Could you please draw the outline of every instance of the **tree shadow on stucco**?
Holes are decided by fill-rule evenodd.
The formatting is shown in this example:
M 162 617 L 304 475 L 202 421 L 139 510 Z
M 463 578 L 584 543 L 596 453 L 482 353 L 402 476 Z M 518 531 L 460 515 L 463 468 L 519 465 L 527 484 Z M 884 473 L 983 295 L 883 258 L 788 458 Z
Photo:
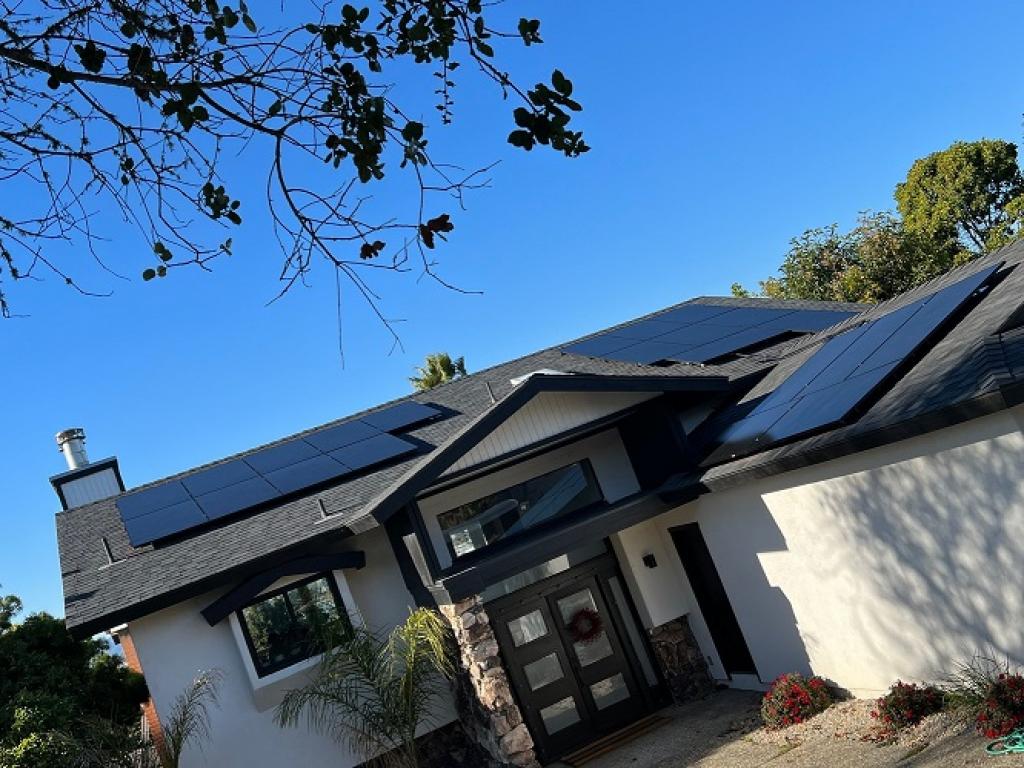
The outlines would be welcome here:
M 753 658 L 759 679 L 766 684 L 783 672 L 812 673 L 811 665 L 806 646 L 791 603 L 781 588 L 770 583 L 761 561 L 762 555 L 789 551 L 785 537 L 764 503 L 757 494 L 752 493 L 749 502 L 736 505 L 736 510 L 743 510 L 734 522 L 718 519 L 714 526 L 725 525 L 730 532 L 726 537 L 719 536 L 712 547 L 712 555 L 744 638 Z
M 910 464 L 895 463 L 844 477 L 840 482 L 824 483 L 819 503 L 848 551 L 855 551 L 861 563 L 857 576 L 865 594 L 851 628 L 882 671 L 894 656 L 900 660 L 893 674 L 931 680 L 942 679 L 958 663 L 981 651 L 1018 662 L 1024 659 L 1024 594 L 1020 587 L 1024 564 L 1024 514 L 1018 477 L 1020 457 L 991 440 L 927 456 Z

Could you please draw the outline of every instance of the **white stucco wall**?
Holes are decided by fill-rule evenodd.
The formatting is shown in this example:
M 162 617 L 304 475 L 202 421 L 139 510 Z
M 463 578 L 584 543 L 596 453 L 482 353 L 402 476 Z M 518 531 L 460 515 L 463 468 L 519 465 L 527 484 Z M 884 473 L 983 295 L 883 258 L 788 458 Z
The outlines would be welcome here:
M 717 677 L 724 676 L 673 546 L 668 529 L 694 520 L 700 524 L 763 682 L 787 671 L 813 671 L 860 695 L 875 696 L 898 678 L 935 680 L 980 649 L 1024 663 L 1024 592 L 1020 587 L 1024 564 L 1024 411 L 1015 409 L 873 450 L 711 494 L 615 536 L 615 544 L 643 619 L 650 626 L 687 614 Z M 644 553 L 654 552 L 660 566 L 647 570 L 640 561 Z
M 273 723 L 274 704 L 255 694 L 246 668 L 247 650 L 238 642 L 227 619 L 210 628 L 199 612 L 222 593 L 212 592 L 130 623 L 129 629 L 160 717 L 166 717 L 174 700 L 200 671 L 217 667 L 223 674 L 218 707 L 211 710 L 213 739 L 201 749 L 188 749 L 182 764 L 183 768 L 242 766 L 249 768 L 278 768 L 282 766 L 310 766 L 314 768 L 348 768 L 361 761 L 324 735 L 312 732 L 305 727 L 282 729 Z M 387 630 L 403 620 L 415 603 L 407 590 L 383 529 L 376 529 L 347 542 L 345 549 L 362 549 L 367 555 L 364 569 L 343 572 L 359 617 L 367 626 Z M 454 719 L 454 709 L 449 705 L 441 718 L 441 723 Z M 302 683 L 302 673 L 291 678 L 294 684 Z

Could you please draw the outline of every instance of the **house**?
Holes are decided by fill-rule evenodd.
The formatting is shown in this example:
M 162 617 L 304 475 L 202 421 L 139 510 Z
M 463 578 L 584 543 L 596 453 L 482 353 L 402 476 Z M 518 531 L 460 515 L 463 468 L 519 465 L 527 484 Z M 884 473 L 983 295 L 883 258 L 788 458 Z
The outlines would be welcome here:
M 676 699 L 700 695 L 714 683 L 759 690 L 783 671 L 814 672 L 860 696 L 875 696 L 896 679 L 934 679 L 979 649 L 1024 661 L 1024 421 L 1024 245 L 1012 245 L 877 306 L 703 297 L 166 479 L 126 491 L 115 459 L 87 463 L 77 431 L 60 435 L 72 469 L 51 479 L 65 509 L 56 515 L 68 626 L 78 636 L 111 630 L 149 682 L 155 713 L 164 713 L 198 670 L 216 667 L 225 675 L 210 745 L 185 757 L 189 766 L 352 766 L 358 761 L 320 733 L 274 726 L 274 705 L 316 665 L 316 648 L 298 641 L 309 608 L 387 629 L 416 605 L 437 606 L 454 626 L 464 670 L 441 732 L 461 731 L 497 763 L 528 766 L 549 762 Z

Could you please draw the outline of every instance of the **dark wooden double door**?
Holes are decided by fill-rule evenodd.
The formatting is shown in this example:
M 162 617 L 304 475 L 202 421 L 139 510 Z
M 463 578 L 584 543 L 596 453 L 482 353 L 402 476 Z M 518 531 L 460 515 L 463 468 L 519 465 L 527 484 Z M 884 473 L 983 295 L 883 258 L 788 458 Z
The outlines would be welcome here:
M 649 708 L 634 651 L 628 644 L 624 621 L 633 621 L 629 607 L 617 605 L 610 583 L 619 576 L 613 560 L 602 558 L 541 582 L 488 605 L 488 611 L 524 718 L 530 730 L 541 759 L 547 762 L 610 733 L 645 715 Z

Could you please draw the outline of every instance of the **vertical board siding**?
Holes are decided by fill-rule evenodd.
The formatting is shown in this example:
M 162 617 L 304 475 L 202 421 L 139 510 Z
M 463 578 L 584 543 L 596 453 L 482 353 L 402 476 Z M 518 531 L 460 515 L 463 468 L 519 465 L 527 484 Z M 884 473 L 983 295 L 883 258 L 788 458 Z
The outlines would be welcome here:
M 119 495 L 121 490 L 113 469 L 105 469 L 65 483 L 62 488 L 68 507 L 72 508 L 103 499 Z
M 547 392 L 538 395 L 510 417 L 450 467 L 445 474 L 462 470 L 509 453 L 627 408 L 654 397 L 654 393 L 581 393 Z

